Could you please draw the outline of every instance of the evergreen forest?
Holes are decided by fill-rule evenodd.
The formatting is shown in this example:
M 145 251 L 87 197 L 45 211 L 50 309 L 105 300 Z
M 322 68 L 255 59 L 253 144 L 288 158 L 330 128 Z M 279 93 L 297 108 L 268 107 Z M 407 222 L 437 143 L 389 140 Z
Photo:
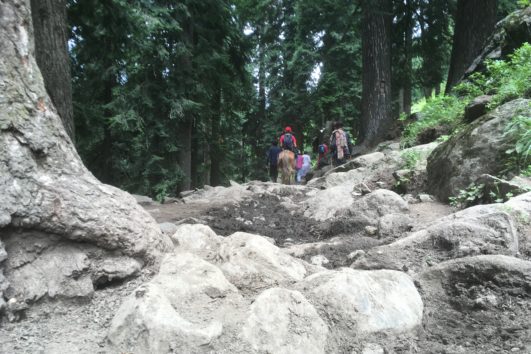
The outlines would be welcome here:
M 161 199 L 204 185 L 226 185 L 230 181 L 267 180 L 265 154 L 272 141 L 277 139 L 286 125 L 291 126 L 302 150 L 314 154 L 315 144 L 326 140 L 331 122 L 342 121 L 361 151 L 383 140 L 400 136 L 399 125 L 419 108 L 414 103 L 454 94 L 452 89 L 494 28 L 496 22 L 519 7 L 527 5 L 525 1 L 387 0 L 179 0 L 70 0 L 65 3 L 65 22 L 72 83 L 73 126 L 71 136 L 84 163 L 98 179 L 128 191 Z

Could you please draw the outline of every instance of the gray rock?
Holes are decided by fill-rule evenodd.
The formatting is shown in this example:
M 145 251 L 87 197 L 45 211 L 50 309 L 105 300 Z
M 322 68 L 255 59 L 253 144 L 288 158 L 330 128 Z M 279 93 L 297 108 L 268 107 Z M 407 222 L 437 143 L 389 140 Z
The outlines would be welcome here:
M 429 202 L 433 202 L 435 199 L 431 196 L 428 194 L 422 193 L 418 195 L 418 200 L 419 198 L 420 202 L 426 203 Z
M 493 203 L 500 199 L 505 199 L 509 193 L 509 195 L 516 196 L 531 191 L 531 186 L 525 185 L 529 183 L 525 178 L 515 178 L 511 181 L 507 181 L 488 174 L 482 174 L 474 183 L 477 185 L 483 185 L 483 198 L 481 199 L 481 203 Z
M 376 225 L 379 218 L 387 214 L 400 213 L 406 213 L 409 209 L 407 202 L 396 193 L 385 189 L 379 189 L 370 193 L 355 201 L 349 209 L 349 215 L 363 216 L 367 221 L 368 219 L 370 225 Z
M 361 182 L 356 185 L 355 185 L 353 189 L 354 193 L 358 194 L 359 195 L 364 195 L 372 192 L 370 188 L 363 182 Z
M 369 343 L 364 346 L 361 354 L 385 354 L 384 348 L 381 346 L 377 344 L 373 343 Z
M 154 204 L 154 203 L 153 199 L 147 196 L 139 195 L 132 194 L 136 201 L 139 205 L 146 206 Z
M 272 288 L 260 294 L 250 308 L 250 315 L 243 329 L 243 336 L 251 345 L 254 350 L 261 353 L 324 353 L 328 334 L 328 326 L 320 317 L 316 310 L 300 292 L 279 288 Z
M 177 198 L 173 197 L 165 197 L 162 203 L 163 204 L 170 204 L 181 203 L 183 202 L 182 199 Z
M 292 282 L 301 280 L 305 277 L 307 272 L 302 262 L 286 254 L 277 247 L 260 236 L 241 232 L 237 232 L 224 239 L 219 252 L 219 258 L 220 268 L 230 281 L 240 289 L 244 289 L 250 291 L 255 291 L 272 285 L 285 284 Z
M 408 215 L 400 213 L 401 214 L 396 214 L 388 214 L 381 217 L 378 222 L 378 233 L 380 238 L 393 237 L 398 237 L 411 230 L 413 226 L 413 221 Z
M 108 258 L 97 264 L 97 270 L 93 276 L 93 281 L 96 286 L 102 286 L 113 282 L 127 279 L 136 275 L 140 272 L 143 265 L 136 260 L 128 257 L 116 257 L 114 258 Z
M 480 117 L 487 113 L 487 106 L 492 100 L 494 96 L 487 95 L 483 95 L 473 99 L 472 102 L 468 104 L 465 108 L 464 121 L 470 123 Z
M 176 224 L 169 222 L 163 222 L 165 223 L 160 223 L 159 226 L 163 234 L 170 236 L 172 235 L 177 231 L 178 227 Z
M 169 255 L 163 260 L 159 274 L 150 282 L 141 286 L 134 291 L 119 308 L 110 326 L 108 338 L 115 352 L 144 353 L 165 353 L 174 351 L 185 352 L 198 352 L 202 346 L 210 345 L 225 332 L 224 323 L 228 325 L 238 317 L 235 306 L 239 303 L 241 298 L 236 288 L 228 282 L 219 269 L 198 257 L 188 253 L 182 253 L 178 255 Z
M 369 225 L 364 228 L 367 234 L 372 236 L 377 234 L 379 228 L 372 226 Z
M 413 329 L 421 323 L 423 308 L 422 300 L 409 276 L 401 272 L 387 270 L 375 271 L 363 271 L 343 268 L 337 271 L 326 271 L 314 274 L 304 279 L 300 286 L 301 290 L 318 309 L 322 309 L 335 322 L 334 331 L 343 330 L 343 335 L 351 334 L 357 336 L 372 333 L 403 333 Z
M 3 243 L 1 239 L 0 241 L 0 263 L 4 261 L 7 257 L 7 253 L 6 251 Z
M 504 134 L 505 127 L 516 114 L 531 114 L 531 100 L 525 99 L 518 99 L 500 106 L 495 110 L 475 121 L 465 129 L 437 147 L 429 157 L 427 169 L 428 175 L 428 191 L 443 201 L 447 201 L 449 197 L 457 195 L 460 189 L 464 189 L 482 174 L 498 174 L 504 167 L 504 153 L 512 146 L 511 138 Z
M 434 264 L 451 259 L 484 254 L 495 254 L 516 255 L 519 250 L 519 238 L 514 217 L 505 211 L 506 207 L 496 204 L 491 205 L 481 205 L 469 208 L 448 216 L 438 219 L 424 229 L 413 233 L 392 243 L 374 248 L 368 251 L 365 256 L 355 261 L 351 267 L 358 269 L 401 269 L 405 266 L 414 271 L 419 271 Z

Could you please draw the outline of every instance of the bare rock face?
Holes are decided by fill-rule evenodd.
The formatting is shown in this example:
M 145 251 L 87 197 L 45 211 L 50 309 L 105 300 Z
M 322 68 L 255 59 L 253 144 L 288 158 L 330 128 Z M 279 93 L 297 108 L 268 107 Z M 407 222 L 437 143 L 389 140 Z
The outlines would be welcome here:
M 326 324 L 320 317 L 316 310 L 300 292 L 281 288 L 271 288 L 260 294 L 250 308 L 250 314 L 243 329 L 243 336 L 257 352 L 279 353 L 325 353 L 326 340 L 328 335 L 328 328 Z
M 520 241 L 526 242 L 525 232 L 519 231 L 518 218 L 528 218 L 527 213 L 522 216 L 510 207 L 511 201 L 504 204 L 481 205 L 469 208 L 439 219 L 426 227 L 392 243 L 372 249 L 353 263 L 351 267 L 361 269 L 392 269 L 401 270 L 406 269 L 413 272 L 417 272 L 434 265 L 452 259 L 485 254 L 500 254 L 516 256 L 521 248 Z
M 10 238 L 5 247 L 8 263 L 5 275 L 10 282 L 10 293 L 19 294 L 25 300 L 39 298 L 41 294 L 61 294 L 68 297 L 91 294 L 90 279 L 100 270 L 93 268 L 92 254 L 81 250 L 76 245 L 79 241 L 103 251 L 102 256 L 112 253 L 134 258 L 142 262 L 152 262 L 158 259 L 160 254 L 172 247 L 169 238 L 162 236 L 157 224 L 135 201 L 130 195 L 116 188 L 101 184 L 83 165 L 62 125 L 61 121 L 44 88 L 43 81 L 34 57 L 34 49 L 29 0 L 12 0 L 0 4 L 0 136 L 0 194 L 2 198 L 0 205 L 0 239 Z M 19 262 L 19 255 L 11 261 L 11 253 L 24 253 L 25 242 L 25 231 L 40 232 L 39 240 L 47 245 L 46 234 L 57 244 L 41 253 L 36 250 L 26 264 L 12 265 Z M 24 274 L 30 274 L 29 267 L 39 268 L 48 275 L 43 280 L 35 279 L 35 287 Z M 54 262 L 66 262 L 64 267 Z
M 459 190 L 465 188 L 483 174 L 496 174 L 503 170 L 504 166 L 503 158 L 506 150 L 511 147 L 511 138 L 504 134 L 504 129 L 513 117 L 519 114 L 531 114 L 531 99 L 518 99 L 506 103 L 475 121 L 465 129 L 437 147 L 429 157 L 427 166 L 428 180 L 428 191 L 442 200 L 446 200 L 450 197 L 458 194 Z

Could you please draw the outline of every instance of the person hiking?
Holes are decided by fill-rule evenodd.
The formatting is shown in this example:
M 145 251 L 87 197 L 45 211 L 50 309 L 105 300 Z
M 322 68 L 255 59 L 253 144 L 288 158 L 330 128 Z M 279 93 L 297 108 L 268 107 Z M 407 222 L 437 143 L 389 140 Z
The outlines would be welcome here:
M 290 126 L 286 126 L 284 130 L 284 134 L 281 135 L 280 140 L 280 145 L 282 149 L 290 150 L 291 151 L 295 153 L 296 153 L 297 143 L 296 139 L 292 132 L 292 130 Z
M 348 145 L 347 135 L 343 129 L 343 125 L 341 121 L 334 122 L 334 130 L 332 133 L 330 140 L 330 149 L 332 153 L 333 157 L 333 165 L 338 166 L 344 163 L 350 154 L 349 150 Z
M 318 146 L 318 148 L 317 169 L 321 169 L 325 166 L 330 164 L 329 155 L 328 153 L 329 151 L 327 144 L 323 143 Z
M 297 182 L 301 184 L 303 180 L 306 175 L 311 169 L 311 159 L 309 155 L 303 152 L 302 153 L 302 165 L 299 170 L 298 168 L 297 175 Z
M 271 145 L 267 153 L 267 163 L 269 166 L 269 174 L 271 181 L 276 183 L 278 178 L 278 156 L 282 150 L 278 145 L 278 141 L 274 140 Z

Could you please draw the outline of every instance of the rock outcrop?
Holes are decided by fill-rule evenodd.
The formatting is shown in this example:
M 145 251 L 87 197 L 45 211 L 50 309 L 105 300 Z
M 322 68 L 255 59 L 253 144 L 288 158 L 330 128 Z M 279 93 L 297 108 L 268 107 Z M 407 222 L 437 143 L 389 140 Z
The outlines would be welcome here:
M 516 11 L 508 16 L 497 24 L 494 32 L 488 40 L 482 52 L 474 61 L 465 73 L 465 78 L 476 72 L 482 72 L 486 70 L 485 61 L 488 59 L 505 59 L 517 49 L 527 42 L 531 42 L 531 7 L 527 7 L 521 10 Z
M 518 99 L 506 103 L 475 121 L 447 141 L 438 146 L 429 157 L 427 166 L 428 180 L 427 186 L 430 193 L 445 201 L 450 197 L 457 195 L 460 189 L 464 189 L 482 174 L 490 174 L 495 175 L 504 169 L 504 159 L 505 151 L 511 147 L 511 137 L 504 134 L 504 129 L 514 116 L 521 114 L 531 115 L 531 100 L 525 99 Z

